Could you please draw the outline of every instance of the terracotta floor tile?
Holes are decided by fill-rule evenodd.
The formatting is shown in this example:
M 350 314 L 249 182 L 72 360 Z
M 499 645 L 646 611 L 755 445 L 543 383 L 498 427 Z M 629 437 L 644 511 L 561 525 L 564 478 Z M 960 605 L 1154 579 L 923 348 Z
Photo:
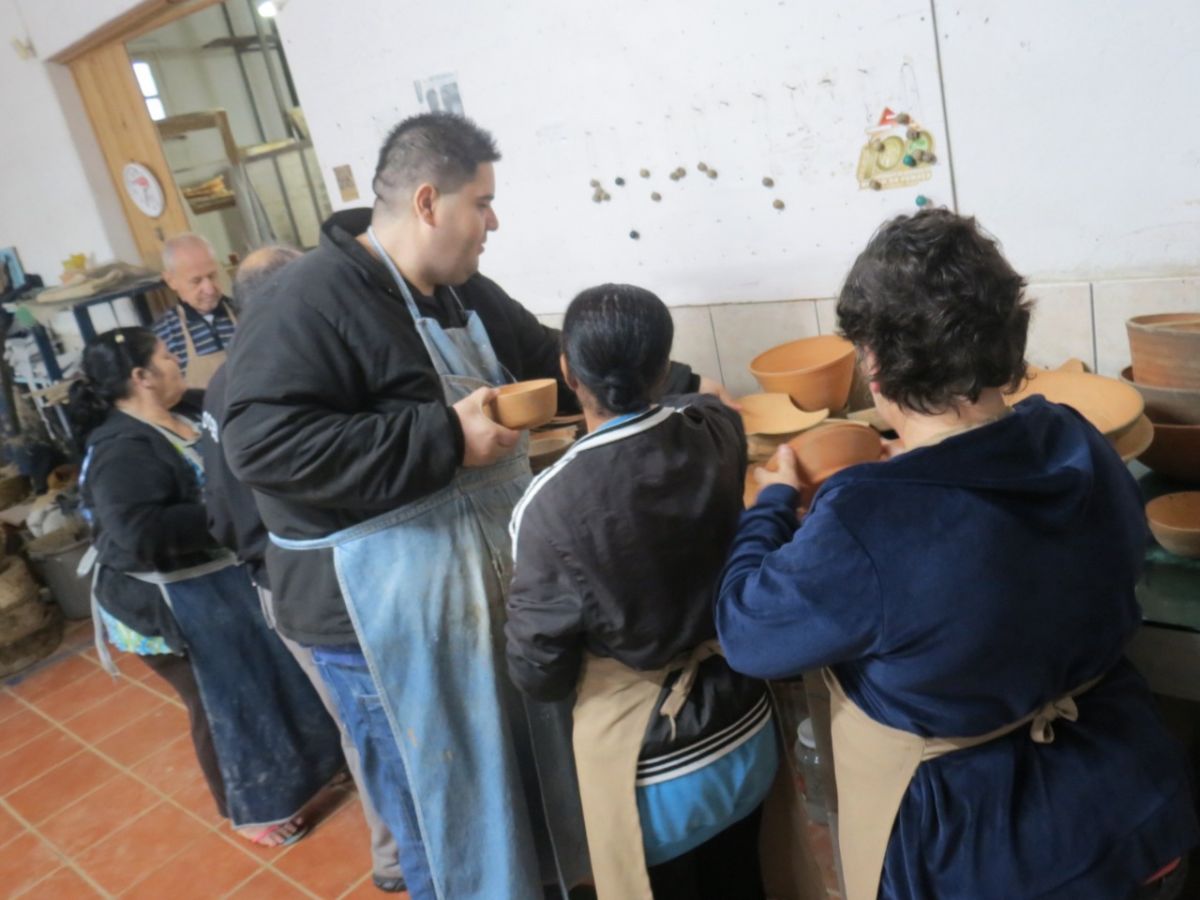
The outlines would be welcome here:
M 186 713 L 180 708 L 167 704 L 163 704 L 150 713 L 136 720 L 96 743 L 96 749 L 112 758 L 122 765 L 130 766 L 161 749 L 182 735 L 188 733 L 189 728 Z
M 34 702 L 39 710 L 59 721 L 70 718 L 111 696 L 122 687 L 122 680 L 116 679 L 97 667 L 94 672 L 77 679 L 67 686 L 38 698 Z
M 157 900 L 168 894 L 172 900 L 207 900 L 225 895 L 263 867 L 261 863 L 230 844 L 214 832 L 209 832 L 182 852 L 148 875 L 121 897 L 131 900 Z
M 177 793 L 190 785 L 198 777 L 203 778 L 190 735 L 184 734 L 130 768 L 132 773 L 147 782 L 169 796 Z
M 215 802 L 203 776 L 199 771 L 197 763 L 197 774 L 186 782 L 183 787 L 177 790 L 172 796 L 172 800 L 208 825 L 213 826 L 221 826 L 227 821 L 218 811 Z
M 6 799 L 16 813 L 35 825 L 116 777 L 120 771 L 94 752 L 85 750 L 52 769 L 8 795 Z
M 164 802 L 75 857 L 78 866 L 107 891 L 119 894 L 208 833 L 203 825 L 172 805 Z
M 297 887 L 269 869 L 265 869 L 229 896 L 225 900 L 297 900 L 297 898 L 311 898 L 312 894 Z M 397 897 L 408 897 L 404 894 Z
M 126 679 L 122 679 L 115 693 L 83 712 L 67 720 L 63 724 L 84 742 L 96 742 L 161 706 L 163 702 L 160 696 Z
M 25 833 L 25 828 L 23 824 L 12 816 L 7 810 L 0 808 L 0 847 L 2 847 L 9 841 L 21 834 Z
M 0 795 L 6 795 L 53 767 L 63 762 L 83 749 L 83 745 L 73 737 L 57 729 L 52 729 L 7 754 L 0 762 Z
M 28 708 L 19 700 L 6 688 L 0 688 L 0 722 L 5 722 L 8 718 Z
M 80 678 L 101 671 L 95 662 L 80 655 L 73 655 L 62 659 L 56 659 L 22 678 L 16 683 L 10 683 L 9 687 L 17 696 L 30 702 L 60 689 Z
M 8 753 L 50 729 L 51 725 L 46 719 L 30 709 L 23 708 L 0 723 L 0 757 Z
M 0 855 L 0 884 L 6 892 L 5 896 L 14 896 L 46 875 L 61 867 L 63 862 L 51 847 L 32 834 L 27 834 L 11 841 Z
M 114 651 L 112 653 L 114 662 L 119 670 L 133 681 L 140 682 L 145 682 L 150 685 L 159 686 L 168 691 L 172 691 L 170 685 L 161 678 L 141 659 L 135 654 Z
M 87 900 L 103 896 L 92 887 L 81 877 L 69 868 L 61 868 L 49 876 L 44 878 L 28 891 L 20 895 L 21 900 Z
M 355 805 L 345 807 L 288 850 L 273 866 L 321 897 L 338 897 L 371 870 L 369 835 L 359 808 Z
M 69 855 L 75 855 L 110 835 L 132 819 L 161 802 L 161 797 L 148 787 L 132 777 L 122 774 L 82 799 L 58 812 L 39 825 L 39 831 L 58 848 Z

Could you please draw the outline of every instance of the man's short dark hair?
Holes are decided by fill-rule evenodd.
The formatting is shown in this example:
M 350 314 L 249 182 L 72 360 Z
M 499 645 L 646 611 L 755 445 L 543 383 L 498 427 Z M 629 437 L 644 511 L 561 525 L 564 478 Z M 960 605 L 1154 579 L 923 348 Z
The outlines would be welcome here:
M 463 116 L 442 112 L 414 116 L 404 120 L 394 127 L 381 148 L 372 186 L 379 203 L 390 208 L 408 201 L 408 195 L 422 183 L 432 183 L 441 193 L 453 193 L 475 177 L 480 164 L 494 162 L 500 159 L 500 154 L 491 135 Z
M 837 302 L 838 327 L 845 337 L 874 356 L 876 370 L 871 374 L 883 396 L 905 408 L 928 415 L 943 412 L 964 399 L 975 403 L 985 388 L 1013 386 L 1026 375 L 1024 356 L 1032 303 L 1023 298 L 1025 281 L 1004 258 L 996 241 L 980 229 L 973 217 L 962 217 L 942 208 L 896 217 L 880 227 L 852 267 Z

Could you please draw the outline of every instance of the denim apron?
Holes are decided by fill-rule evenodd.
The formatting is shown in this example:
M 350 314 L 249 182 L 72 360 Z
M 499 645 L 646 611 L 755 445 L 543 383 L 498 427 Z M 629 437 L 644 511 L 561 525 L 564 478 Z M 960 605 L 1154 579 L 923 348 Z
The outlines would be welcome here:
M 302 670 L 264 618 L 258 596 L 247 571 L 231 553 L 223 552 L 204 564 L 171 571 L 123 572 L 125 576 L 157 586 L 182 634 L 208 723 L 224 787 L 228 815 L 234 827 L 267 826 L 291 819 L 344 765 L 339 731 Z M 100 568 L 94 544 L 81 562 L 76 573 L 83 575 L 94 567 L 91 598 L 97 655 L 103 668 L 115 676 L 117 672 L 103 638 L 104 627 L 95 590 Z M 134 416 L 154 429 L 181 454 L 202 486 L 204 478 L 203 463 L 193 445 L 164 428 Z M 81 482 L 86 479 L 90 453 L 85 459 Z M 148 650 L 155 653 L 167 651 L 166 645 Z
M 507 677 L 503 629 L 505 596 L 511 580 L 511 547 L 507 525 L 515 505 L 529 483 L 528 438 L 523 434 L 517 452 L 487 467 L 460 469 L 449 486 L 419 500 L 322 539 L 293 541 L 271 534 L 271 541 L 285 550 L 331 548 L 340 589 L 403 759 L 437 896 L 443 900 L 528 900 L 542 897 L 542 884 L 557 884 L 563 893 L 588 874 L 587 853 L 571 747 L 571 703 L 527 705 Z M 366 234 L 393 276 L 440 380 L 446 404 L 453 404 L 478 388 L 510 382 L 476 313 L 459 306 L 467 326 L 445 329 L 434 319 L 422 316 L 404 279 L 371 230 Z
M 263 618 L 258 597 L 246 569 L 230 555 L 194 568 L 170 572 L 126 573 L 131 577 L 158 586 L 183 635 L 210 728 L 224 786 L 229 817 L 235 827 L 271 825 L 292 818 L 344 765 L 339 732 L 301 668 Z

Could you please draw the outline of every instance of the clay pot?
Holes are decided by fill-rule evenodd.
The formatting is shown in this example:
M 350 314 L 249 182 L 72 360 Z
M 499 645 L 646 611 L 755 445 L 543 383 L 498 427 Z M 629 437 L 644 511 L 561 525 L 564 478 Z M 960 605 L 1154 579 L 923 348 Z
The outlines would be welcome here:
M 1157 422 L 1162 419 L 1183 424 L 1200 424 L 1200 390 L 1192 390 L 1180 388 L 1167 388 L 1148 385 L 1133 381 L 1132 367 L 1126 367 L 1121 373 L 1121 380 L 1138 390 L 1144 398 L 1146 412 Z
M 559 435 L 547 437 L 536 437 L 530 440 L 529 454 L 531 471 L 536 474 L 548 468 L 560 459 L 575 441 L 573 437 Z
M 815 489 L 836 472 L 853 465 L 881 460 L 882 454 L 882 443 L 879 433 L 869 426 L 845 420 L 831 420 L 801 434 L 787 443 L 796 454 L 802 479 Z M 772 459 L 766 465 L 767 470 L 774 471 L 778 468 Z
M 801 409 L 808 411 L 824 409 L 837 411 L 845 407 L 853 381 L 855 358 L 853 344 L 839 337 L 827 335 L 796 340 L 773 348 L 757 356 L 750 364 L 750 371 L 766 392 L 788 394 Z
M 1051 401 L 1072 407 L 1107 437 L 1114 438 L 1133 426 L 1144 411 L 1144 400 L 1136 389 L 1115 379 L 1092 374 L 1043 370 L 1031 372 L 1027 380 L 1016 393 L 1004 396 L 1010 407 L 1035 394 L 1041 394 Z
M 488 406 L 489 413 L 494 420 L 505 427 L 516 430 L 529 429 L 549 422 L 554 416 L 557 409 L 557 382 L 553 379 L 540 379 L 505 385 L 498 389 L 498 394 Z
M 1140 384 L 1159 387 L 1200 390 L 1200 312 L 1147 315 L 1134 317 L 1126 322 L 1131 351 L 1133 378 Z
M 1153 440 L 1138 458 L 1144 465 L 1163 476 L 1190 483 L 1200 483 L 1200 424 L 1181 424 L 1152 417 L 1154 424 Z
M 1126 463 L 1143 454 L 1150 446 L 1154 439 L 1156 427 L 1148 416 L 1144 414 L 1138 418 L 1133 426 L 1116 436 L 1108 438 L 1110 443 Z
M 745 429 L 746 435 L 794 435 L 824 421 L 829 415 L 828 409 L 806 412 L 797 408 L 787 393 L 764 393 L 744 396 L 738 400 Z
M 1156 540 L 1167 550 L 1178 555 L 1191 558 L 1200 558 L 1200 492 L 1193 491 L 1163 495 L 1146 504 L 1146 513 L 1150 528 Z

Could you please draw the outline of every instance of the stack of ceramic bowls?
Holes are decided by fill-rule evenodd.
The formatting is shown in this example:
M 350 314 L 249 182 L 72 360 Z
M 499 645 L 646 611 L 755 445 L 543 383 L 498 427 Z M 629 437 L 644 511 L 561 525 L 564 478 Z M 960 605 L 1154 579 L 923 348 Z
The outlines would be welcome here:
M 1153 442 L 1139 458 L 1149 468 L 1167 477 L 1190 483 L 1200 483 L 1200 311 L 1193 313 L 1158 314 L 1134 317 L 1126 322 L 1133 365 L 1122 372 L 1122 380 L 1139 391 L 1144 399 L 1146 414 L 1154 424 Z
M 1147 450 L 1153 439 L 1154 427 L 1144 410 L 1145 404 L 1141 395 L 1131 386 L 1114 379 L 1078 371 L 1031 368 L 1027 378 L 1018 391 L 1005 396 L 1011 406 L 1035 394 L 1043 395 L 1047 400 L 1072 407 L 1104 434 L 1124 460 L 1128 461 Z

